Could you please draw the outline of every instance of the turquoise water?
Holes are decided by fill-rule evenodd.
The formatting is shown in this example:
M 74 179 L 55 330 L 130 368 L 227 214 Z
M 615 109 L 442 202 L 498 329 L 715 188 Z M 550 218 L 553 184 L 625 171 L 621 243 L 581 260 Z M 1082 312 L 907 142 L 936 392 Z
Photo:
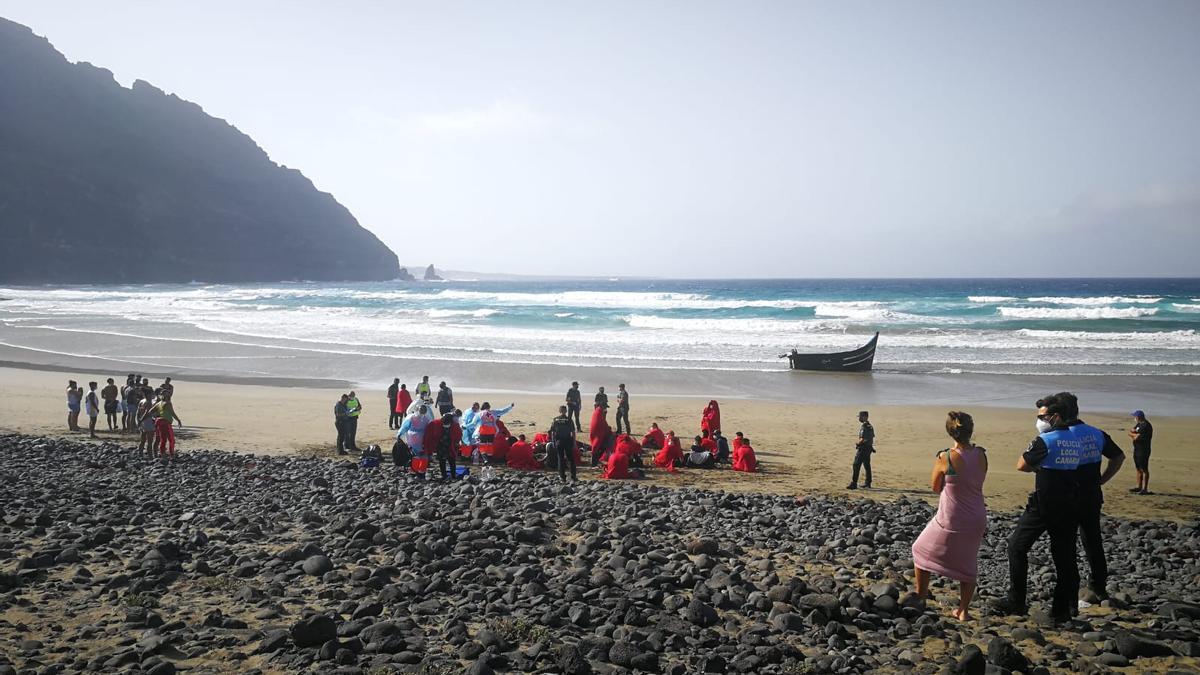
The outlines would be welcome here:
M 818 352 L 853 348 L 881 332 L 876 369 L 884 372 L 1195 376 L 1200 370 L 1200 279 L 1019 280 L 575 280 L 554 282 L 474 281 L 333 284 L 321 283 L 3 288 L 0 315 L 4 345 L 77 354 L 81 335 L 115 336 L 118 347 L 106 347 L 126 361 L 153 363 L 186 357 L 184 345 L 221 344 L 237 351 L 264 348 L 286 361 L 289 351 L 371 358 L 405 358 L 538 364 L 765 371 L 782 369 L 778 355 L 791 348 Z M 268 357 L 254 372 L 274 375 Z

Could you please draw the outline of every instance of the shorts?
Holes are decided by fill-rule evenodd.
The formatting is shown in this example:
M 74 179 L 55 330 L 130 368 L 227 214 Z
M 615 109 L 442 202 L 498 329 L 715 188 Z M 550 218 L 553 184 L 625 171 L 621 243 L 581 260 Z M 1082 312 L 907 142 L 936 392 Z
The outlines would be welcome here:
M 80 404 L 76 404 L 68 403 L 67 407 L 69 412 L 74 413 L 79 413 L 81 409 Z
M 155 431 L 155 418 L 147 416 L 141 423 L 141 430 L 144 432 L 151 433 Z
M 118 405 L 117 401 L 104 401 L 104 410 L 106 414 L 112 414 L 116 413 L 118 409 Z
M 1140 471 L 1148 471 L 1148 468 L 1151 451 L 1149 449 L 1145 450 L 1134 449 L 1133 454 L 1135 468 Z

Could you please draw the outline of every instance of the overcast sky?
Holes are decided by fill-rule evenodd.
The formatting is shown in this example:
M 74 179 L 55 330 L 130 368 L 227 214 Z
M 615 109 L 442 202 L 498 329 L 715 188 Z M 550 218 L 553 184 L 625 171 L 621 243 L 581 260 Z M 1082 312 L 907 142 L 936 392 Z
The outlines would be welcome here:
M 196 103 L 252 136 L 277 162 L 299 169 L 397 252 L 402 263 L 496 272 L 694 277 L 1200 275 L 1200 2 L 640 2 L 371 2 L 183 0 L 0 0 L 0 15 L 30 26 L 71 59 L 108 67 L 125 86 L 139 78 Z

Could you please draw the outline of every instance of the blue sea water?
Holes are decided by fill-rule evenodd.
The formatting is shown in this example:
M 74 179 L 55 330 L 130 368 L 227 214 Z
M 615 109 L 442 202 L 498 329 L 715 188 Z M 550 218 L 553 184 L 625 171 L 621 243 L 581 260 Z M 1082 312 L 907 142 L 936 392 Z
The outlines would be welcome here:
M 600 366 L 727 371 L 771 371 L 785 368 L 778 356 L 790 348 L 814 352 L 850 349 L 881 333 L 876 365 L 877 372 L 1196 376 L 1200 370 L 1200 279 L 790 280 L 577 280 L 551 281 L 484 281 L 118 286 L 0 288 L 0 346 L 167 366 L 217 359 L 221 370 L 235 370 L 236 359 L 254 361 L 253 374 L 296 375 L 286 362 L 301 356 L 354 356 L 360 360 L 400 358 L 570 366 Z

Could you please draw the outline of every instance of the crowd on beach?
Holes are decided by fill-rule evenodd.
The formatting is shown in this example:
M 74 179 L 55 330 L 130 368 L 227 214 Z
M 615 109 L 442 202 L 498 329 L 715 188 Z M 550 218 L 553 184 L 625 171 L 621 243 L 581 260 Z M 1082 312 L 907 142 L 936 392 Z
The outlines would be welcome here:
M 85 411 L 88 418 L 88 433 L 91 438 L 97 438 L 96 432 L 99 416 L 102 408 L 109 432 L 133 433 L 138 435 L 137 452 L 151 458 L 160 457 L 173 461 L 176 457 L 176 440 L 173 423 L 182 428 L 182 422 L 176 413 L 173 404 L 174 386 L 170 377 L 166 377 L 157 387 L 151 386 L 149 379 L 139 374 L 130 373 L 122 387 L 118 388 L 113 378 L 107 378 L 105 387 L 98 389 L 98 382 L 89 382 L 86 392 L 75 380 L 69 380 L 67 390 L 67 426 L 69 431 L 83 431 L 79 426 L 79 414 Z

